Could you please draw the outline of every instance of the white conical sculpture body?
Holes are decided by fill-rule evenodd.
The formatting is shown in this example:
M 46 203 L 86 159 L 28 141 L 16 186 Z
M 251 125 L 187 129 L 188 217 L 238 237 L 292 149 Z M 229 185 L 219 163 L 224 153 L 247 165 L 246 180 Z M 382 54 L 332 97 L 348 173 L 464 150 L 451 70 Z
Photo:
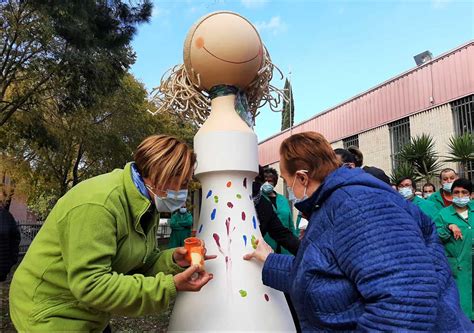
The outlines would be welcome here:
M 236 113 L 234 109 L 234 94 L 215 98 L 212 103 L 210 116 L 194 138 L 194 146 L 197 157 L 196 177 L 201 181 L 203 194 L 200 219 L 196 236 L 204 240 L 209 254 L 218 254 L 217 259 L 206 261 L 204 268 L 215 276 L 199 293 L 184 292 L 178 294 L 168 330 L 173 331 L 199 331 L 203 332 L 222 331 L 296 331 L 283 293 L 263 285 L 262 280 L 262 264 L 252 261 L 243 261 L 243 255 L 252 251 L 252 239 L 258 239 L 261 235 L 251 194 L 253 180 L 257 174 L 258 166 L 257 138 L 255 134 Z

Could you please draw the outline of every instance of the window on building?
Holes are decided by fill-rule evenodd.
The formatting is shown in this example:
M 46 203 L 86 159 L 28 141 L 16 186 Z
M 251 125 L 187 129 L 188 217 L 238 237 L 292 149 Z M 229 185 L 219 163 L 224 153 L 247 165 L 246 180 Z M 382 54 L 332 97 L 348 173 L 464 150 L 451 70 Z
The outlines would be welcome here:
M 391 157 L 392 169 L 396 168 L 400 162 L 399 157 L 398 158 L 400 152 L 405 145 L 410 142 L 410 125 L 409 118 L 407 117 L 389 124 L 389 129 L 391 145 Z
M 462 98 L 450 103 L 453 113 L 454 118 L 455 128 L 456 135 L 461 135 L 467 133 L 474 133 L 474 94 L 466 97 Z M 474 179 L 474 161 L 470 161 L 467 166 L 467 170 L 468 174 L 464 176 L 470 179 Z
M 359 147 L 359 140 L 358 135 L 354 135 L 354 136 L 349 137 L 345 139 L 343 139 L 343 148 L 346 149 L 349 147 L 354 146 Z

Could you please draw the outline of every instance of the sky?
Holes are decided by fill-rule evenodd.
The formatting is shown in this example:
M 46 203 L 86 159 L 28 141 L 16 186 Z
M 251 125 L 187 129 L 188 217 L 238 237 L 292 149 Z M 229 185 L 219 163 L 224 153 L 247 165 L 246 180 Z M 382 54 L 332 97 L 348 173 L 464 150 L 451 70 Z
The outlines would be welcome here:
M 152 19 L 147 23 L 140 25 L 132 44 L 138 58 L 130 71 L 143 83 L 149 92 L 158 85 L 163 74 L 170 68 L 183 62 L 182 55 L 183 44 L 187 33 L 192 24 L 205 14 L 220 10 L 234 11 L 249 19 L 257 28 L 274 62 L 290 80 L 293 88 L 295 111 L 295 125 L 339 104 L 389 79 L 415 67 L 413 56 L 427 50 L 436 57 L 474 39 L 474 0 L 401 0 L 397 1 L 379 0 L 332 0 L 315 0 L 311 1 L 295 0 L 181 0 L 167 1 L 155 0 Z M 263 108 L 256 120 L 255 131 L 260 141 L 280 132 L 281 114 Z M 283 87 L 285 81 L 275 79 L 271 82 L 278 87 Z

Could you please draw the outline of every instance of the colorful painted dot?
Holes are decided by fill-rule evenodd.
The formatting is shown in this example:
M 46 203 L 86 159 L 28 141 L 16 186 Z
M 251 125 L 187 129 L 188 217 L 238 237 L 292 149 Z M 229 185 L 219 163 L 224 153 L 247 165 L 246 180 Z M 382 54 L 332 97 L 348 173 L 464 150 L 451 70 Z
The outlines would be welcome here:
M 215 203 L 218 203 L 218 196 L 216 196 L 218 195 L 214 196 L 214 199 Z
M 232 185 L 232 182 L 230 181 L 228 181 L 226 185 L 229 189 Z
M 242 212 L 241 216 L 242 214 L 242 220 L 245 221 L 246 220 L 246 216 L 245 212 Z
M 269 301 L 269 296 L 266 294 L 264 294 L 264 297 L 267 302 Z
M 198 234 L 199 233 L 203 232 L 202 231 L 203 226 L 202 224 L 199 228 Z
M 214 232 L 213 237 L 215 241 L 217 246 L 220 248 L 220 238 L 218 234 L 216 232 L 215 234 Z
M 233 208 L 234 207 L 232 203 L 231 202 L 227 202 L 227 206 L 230 208 Z
M 216 209 L 213 209 L 213 210 L 211 214 L 211 220 L 214 220 L 216 216 Z
M 243 235 L 244 244 L 246 247 L 247 241 L 247 236 L 245 235 Z
M 242 297 L 246 297 L 247 296 L 247 292 L 244 290 L 239 290 L 239 292 L 241 296 Z
M 254 229 L 257 229 L 257 223 L 256 218 L 257 217 L 253 216 L 252 221 L 253 221 L 253 225 Z
M 247 188 L 247 178 L 244 178 L 243 180 L 243 184 L 244 188 Z
M 209 190 L 206 196 L 206 199 L 210 197 L 212 194 L 212 190 Z
M 228 218 L 227 218 L 225 223 L 227 232 L 227 235 L 229 235 L 230 231 L 230 227 L 231 219 L 230 217 Z
M 239 199 L 243 198 L 242 197 L 240 194 L 236 194 L 236 197 Z
M 255 249 L 257 248 L 257 240 L 255 236 L 253 234 L 251 237 L 251 244 L 254 250 Z

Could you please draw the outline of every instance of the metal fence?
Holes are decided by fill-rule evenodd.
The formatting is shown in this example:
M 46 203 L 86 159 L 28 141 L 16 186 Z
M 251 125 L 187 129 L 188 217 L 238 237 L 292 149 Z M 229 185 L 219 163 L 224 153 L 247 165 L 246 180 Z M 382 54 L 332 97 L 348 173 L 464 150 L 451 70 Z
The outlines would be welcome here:
M 36 235 L 39 231 L 42 225 L 43 224 L 29 224 L 19 223 L 18 226 L 19 230 L 21 234 L 21 240 L 19 248 L 19 253 L 20 255 L 24 255 L 28 249 L 28 248 L 35 237 Z
M 21 223 L 20 221 L 17 225 L 21 234 L 21 240 L 19 248 L 19 254 L 24 255 L 27 251 L 30 245 L 42 226 L 42 224 L 37 224 Z M 161 219 L 157 229 L 157 233 L 156 237 L 159 244 L 167 243 L 166 241 L 170 238 L 171 230 L 167 219 Z

